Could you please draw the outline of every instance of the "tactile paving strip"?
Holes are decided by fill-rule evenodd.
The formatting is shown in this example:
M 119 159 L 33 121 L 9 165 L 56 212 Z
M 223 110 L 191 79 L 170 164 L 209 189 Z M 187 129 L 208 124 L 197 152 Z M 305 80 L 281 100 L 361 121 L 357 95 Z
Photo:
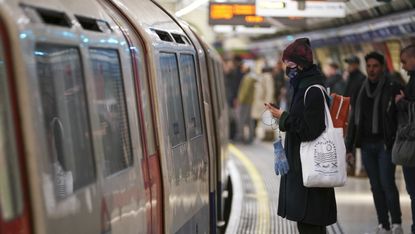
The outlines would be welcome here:
M 268 198 L 265 203 L 268 205 L 269 213 L 268 220 L 260 220 L 264 218 L 258 213 L 264 211 L 258 208 L 264 201 L 258 195 L 252 174 L 247 167 L 241 160 L 241 158 L 234 155 L 231 157 L 240 177 L 241 191 L 233 191 L 233 194 L 242 192 L 242 200 L 239 213 L 232 212 L 231 216 L 236 215 L 240 217 L 235 218 L 240 220 L 234 223 L 235 227 L 228 227 L 226 234 L 236 233 L 239 234 L 245 233 L 282 234 L 298 234 L 296 222 L 292 222 L 277 215 L 278 194 L 279 183 L 280 179 L 275 175 L 273 167 L 273 152 L 271 143 L 260 143 L 253 146 L 238 145 L 237 148 L 240 149 L 255 168 L 263 181 Z M 343 234 L 341 226 L 337 223 L 327 228 L 328 233 Z

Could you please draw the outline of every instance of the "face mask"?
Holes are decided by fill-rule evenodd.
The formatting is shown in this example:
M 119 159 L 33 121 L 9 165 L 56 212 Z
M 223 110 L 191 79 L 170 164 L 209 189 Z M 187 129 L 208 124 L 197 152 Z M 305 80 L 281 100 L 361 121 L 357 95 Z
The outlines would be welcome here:
M 298 72 L 297 67 L 293 68 L 287 67 L 286 70 L 286 75 L 290 78 L 288 79 L 292 79 L 297 76 Z

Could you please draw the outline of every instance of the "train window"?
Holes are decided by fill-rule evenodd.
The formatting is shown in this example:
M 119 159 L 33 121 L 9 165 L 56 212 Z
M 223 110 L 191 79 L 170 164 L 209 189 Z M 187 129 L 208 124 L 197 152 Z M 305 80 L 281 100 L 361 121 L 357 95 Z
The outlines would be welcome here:
M 173 40 L 168 32 L 159 30 L 155 30 L 156 34 L 158 35 L 160 39 L 164 41 L 173 42 Z
M 0 217 L 7 221 L 16 217 L 22 213 L 23 203 L 19 171 L 15 141 L 11 114 L 8 96 L 8 92 L 6 80 L 7 78 L 6 67 L 3 49 L 0 37 Z
M 184 121 L 183 110 L 182 97 L 179 78 L 177 59 L 176 55 L 172 53 L 161 53 L 160 59 L 160 63 L 164 92 L 166 96 L 167 102 L 167 106 L 169 126 L 169 138 L 171 142 L 172 146 L 178 145 L 180 143 L 186 141 L 186 137 Z
M 110 33 L 111 31 L 111 29 L 109 25 L 106 21 L 102 20 L 95 19 L 93 18 L 76 15 L 75 16 L 75 17 L 78 21 L 82 27 L 83 29 L 92 31 L 99 32 Z
M 86 101 L 86 92 L 82 70 L 79 50 L 75 47 L 64 46 L 40 43 L 36 45 L 36 49 L 34 53 L 36 61 L 37 74 L 41 97 L 44 125 L 46 136 L 48 155 L 48 161 L 51 165 L 54 181 L 55 194 L 56 198 L 61 199 L 71 194 L 76 190 L 93 182 L 96 177 L 92 146 Z
M 54 10 L 45 9 L 41 8 L 38 8 L 36 9 L 39 15 L 42 19 L 45 24 L 55 25 L 57 26 L 68 27 L 70 28 L 72 24 L 68 16 L 63 12 L 56 11 Z
M 183 93 L 183 98 L 185 105 L 186 120 L 186 124 L 189 133 L 189 137 L 192 138 L 201 134 L 202 132 L 200 112 L 198 93 L 196 78 L 195 64 L 193 55 L 187 54 L 180 54 L 180 63 L 181 81 Z
M 104 154 L 104 175 L 108 176 L 125 169 L 133 164 L 132 148 L 131 143 L 128 121 L 124 87 L 123 82 L 119 57 L 117 50 L 111 49 L 105 49 L 91 48 L 89 50 L 92 63 L 92 67 L 94 75 L 94 81 L 95 97 L 93 103 L 94 111 L 99 114 L 100 129 L 99 131 Z
M 181 35 L 180 34 L 176 34 L 172 33 L 171 34 L 176 42 L 180 44 L 186 44 Z

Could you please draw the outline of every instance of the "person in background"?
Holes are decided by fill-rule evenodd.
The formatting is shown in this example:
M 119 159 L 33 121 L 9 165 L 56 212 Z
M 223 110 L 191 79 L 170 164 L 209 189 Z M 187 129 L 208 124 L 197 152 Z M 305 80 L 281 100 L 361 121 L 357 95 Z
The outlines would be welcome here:
M 407 71 L 410 78 L 408 83 L 403 91 L 400 91 L 400 94 L 395 97 L 395 101 L 397 104 L 398 111 L 407 113 L 409 105 L 415 103 L 415 45 L 410 45 L 402 49 L 400 57 L 401 58 L 402 68 Z M 412 234 L 415 234 L 415 172 L 415 167 L 402 166 L 407 191 L 409 195 L 411 200 L 412 218 L 412 223 L 411 230 Z
M 237 115 L 236 110 L 237 97 L 240 84 L 243 77 L 246 71 L 243 65 L 243 61 L 240 56 L 236 55 L 232 60 L 227 62 L 225 77 L 225 81 L 226 93 L 229 110 L 229 136 L 231 140 L 235 140 L 237 132 L 237 124 L 239 120 Z
M 265 68 L 263 64 L 258 64 L 257 68 L 257 76 L 258 80 L 255 84 L 254 91 L 254 98 L 252 108 L 251 115 L 254 120 L 254 128 L 256 128 L 264 110 L 263 107 L 263 103 L 273 102 L 274 92 L 274 84 L 271 72 L 271 68 Z M 274 134 L 274 131 L 271 132 Z M 255 129 L 254 132 L 255 134 Z
M 394 141 L 397 129 L 396 107 L 394 98 L 399 92 L 399 85 L 391 81 L 385 74 L 385 60 L 383 55 L 377 52 L 371 52 L 365 56 L 367 77 L 359 91 L 354 107 L 351 113 L 346 141 L 347 157 L 353 157 L 352 153 L 355 146 L 361 146 L 362 158 L 364 166 L 368 175 L 379 225 L 372 233 L 388 233 L 399 234 L 403 233 L 401 225 L 401 211 L 399 197 L 399 193 L 395 181 L 395 166 L 392 162 L 391 157 L 391 151 Z M 389 213 L 392 221 L 392 227 L 389 221 Z
M 350 105 L 352 109 L 355 104 L 356 99 L 360 89 L 366 77 L 360 70 L 360 60 L 357 56 L 353 55 L 344 60 L 347 65 L 344 74 L 346 84 L 344 94 L 345 97 L 350 97 Z M 360 176 L 366 176 L 365 168 L 360 165 L 357 167 L 361 169 L 356 172 L 356 157 L 348 158 L 348 164 L 347 171 L 348 175 L 355 176 L 355 175 Z M 356 150 L 353 150 L 352 154 L 356 156 Z
M 337 212 L 334 188 L 308 188 L 303 185 L 301 164 L 300 157 L 300 146 L 301 142 L 310 141 L 314 140 L 322 134 L 326 127 L 325 122 L 325 107 L 324 96 L 319 88 L 312 88 L 308 91 L 306 100 L 304 100 L 305 91 L 312 85 L 318 84 L 324 86 L 325 77 L 313 62 L 313 57 L 309 39 L 307 38 L 300 38 L 291 43 L 283 52 L 282 60 L 286 65 L 286 73 L 290 80 L 290 83 L 293 88 L 293 97 L 289 111 L 284 111 L 269 104 L 266 104 L 266 108 L 271 111 L 274 117 L 279 119 L 279 127 L 281 131 L 286 132 L 285 143 L 285 152 L 289 167 L 290 168 L 287 174 L 281 176 L 278 207 L 278 215 L 293 221 L 297 222 L 298 229 L 300 234 L 326 234 L 326 226 L 336 223 L 337 217 Z
M 251 116 L 251 111 L 254 100 L 255 84 L 259 78 L 255 68 L 255 65 L 251 65 L 248 69 L 248 73 L 244 76 L 240 85 L 235 106 L 237 106 L 238 113 L 239 113 L 238 117 L 237 126 L 236 140 L 246 143 L 252 143 L 254 136 L 254 122 Z
M 285 86 L 285 80 L 284 65 L 282 61 L 277 61 L 273 69 L 272 73 L 274 89 L 274 100 L 277 101 L 280 97 L 281 88 Z
M 359 89 L 360 91 L 361 86 L 366 78 L 366 77 L 360 70 L 360 60 L 357 56 L 353 55 L 344 60 L 347 64 L 345 75 L 346 84 L 344 94 L 344 96 L 349 97 L 350 97 L 350 100 L 351 106 L 354 106 L 355 100 L 357 97 Z
M 326 86 L 330 89 L 330 93 L 335 93 L 341 95 L 343 95 L 344 91 L 346 85 L 339 70 L 339 65 L 333 62 L 332 62 L 328 64 L 328 65 L 325 72 L 326 78 Z

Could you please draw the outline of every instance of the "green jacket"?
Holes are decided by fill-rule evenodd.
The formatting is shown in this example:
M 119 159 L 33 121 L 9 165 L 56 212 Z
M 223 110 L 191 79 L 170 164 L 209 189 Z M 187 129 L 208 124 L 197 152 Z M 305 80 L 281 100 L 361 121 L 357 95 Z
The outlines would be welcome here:
M 254 104 L 253 103 L 254 97 L 254 87 L 256 80 L 251 74 L 248 74 L 244 76 L 244 77 L 239 88 L 237 100 L 238 100 L 239 104 L 250 105 Z

